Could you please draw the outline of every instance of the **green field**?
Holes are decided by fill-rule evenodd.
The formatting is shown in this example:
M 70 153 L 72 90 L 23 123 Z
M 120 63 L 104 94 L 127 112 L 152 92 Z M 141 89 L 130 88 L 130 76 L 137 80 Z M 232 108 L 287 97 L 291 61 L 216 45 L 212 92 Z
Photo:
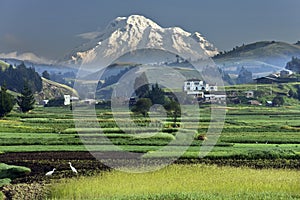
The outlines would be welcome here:
M 81 177 L 70 179 L 63 179 L 52 185 L 51 192 L 48 198 L 51 199 L 154 199 L 183 199 L 260 199 L 296 199 L 300 198 L 300 188 L 299 171 L 293 170 L 277 170 L 273 169 L 263 170 L 255 170 L 247 168 L 242 168 L 220 167 L 204 165 L 172 165 L 159 171 L 137 174 L 131 174 L 119 171 L 105 172 L 93 177 Z
M 72 113 L 68 108 L 37 108 L 30 113 L 24 114 L 15 111 L 0 121 L 0 152 L 39 151 L 84 151 L 86 149 L 83 143 L 90 149 L 97 151 L 112 151 L 110 143 L 111 142 L 127 151 L 134 152 L 149 152 L 147 156 L 171 142 L 175 142 L 172 151 L 166 152 L 163 156 L 171 156 L 176 154 L 176 148 L 180 149 L 181 147 L 176 146 L 176 141 L 181 139 L 176 135 L 176 129 L 168 127 L 169 120 L 162 121 L 162 128 L 150 127 L 147 129 L 148 133 L 142 133 L 153 137 L 136 137 L 134 135 L 123 133 L 129 130 L 134 130 L 129 127 L 125 130 L 122 130 L 117 127 L 112 114 L 109 110 L 97 110 L 97 120 L 102 128 L 103 134 L 99 134 L 99 129 L 95 128 L 89 128 L 88 120 L 90 116 L 86 116 L 87 128 L 75 129 L 74 121 Z M 226 110 L 226 119 L 222 133 L 212 151 L 208 156 L 211 157 L 259 157 L 259 155 L 265 157 L 299 158 L 300 152 L 300 110 L 298 106 L 280 107 L 265 107 L 243 106 L 241 107 L 228 107 Z M 215 122 L 210 122 L 209 107 L 204 107 L 200 109 L 201 115 L 199 124 L 195 123 L 198 119 L 188 118 L 189 122 L 182 129 L 188 131 L 192 129 L 196 137 L 200 134 L 205 135 L 209 125 Z M 183 157 L 189 158 L 198 157 L 199 150 L 203 142 L 195 139 L 192 143 Z M 139 118 L 140 124 L 147 123 L 147 119 Z M 124 123 L 130 122 L 131 119 L 122 119 Z M 110 140 L 101 140 L 104 136 Z M 160 133 L 151 136 L 158 130 Z

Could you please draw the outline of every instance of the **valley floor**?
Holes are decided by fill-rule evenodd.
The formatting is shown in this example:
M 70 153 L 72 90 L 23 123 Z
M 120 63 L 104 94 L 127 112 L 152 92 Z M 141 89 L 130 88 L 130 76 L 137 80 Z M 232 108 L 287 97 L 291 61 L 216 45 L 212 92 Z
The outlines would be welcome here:
M 107 167 L 88 152 L 86 148 L 108 160 L 132 162 L 138 158 L 154 160 L 173 157 L 182 146 L 173 145 L 171 150 L 162 154 L 152 154 L 171 142 L 177 140 L 177 129 L 170 126 L 172 119 L 168 119 L 162 123 L 162 130 L 159 134 L 155 134 L 150 138 L 137 138 L 125 133 L 117 127 L 110 110 L 96 110 L 97 119 L 105 135 L 114 145 L 118 145 L 123 152 L 115 151 L 107 141 L 102 140 L 102 136 L 88 124 L 80 130 L 86 133 L 77 133 L 75 126 L 72 111 L 67 108 L 38 108 L 27 114 L 20 113 L 16 110 L 0 121 L 0 162 L 29 167 L 32 171 L 29 175 L 15 179 L 10 186 L 6 186 L 1 190 L 8 196 L 12 196 L 19 190 L 29 190 L 44 195 L 51 199 L 91 199 L 95 198 L 130 199 L 262 199 L 295 199 L 300 198 L 299 178 L 300 160 L 300 111 L 299 106 L 269 107 L 242 106 L 238 107 L 226 107 L 226 116 L 222 133 L 212 150 L 205 158 L 199 158 L 199 151 L 203 143 L 198 137 L 205 134 L 210 123 L 210 108 L 203 106 L 201 110 L 201 116 L 199 124 L 195 122 L 200 119 L 189 118 L 190 123 L 181 128 L 187 131 L 196 129 L 195 138 L 182 156 L 176 160 L 175 164 L 156 172 L 143 174 L 137 181 L 134 174 L 123 174 Z M 93 189 L 93 192 L 87 192 L 91 189 L 89 184 L 74 187 L 75 185 L 88 183 L 95 180 L 94 185 L 100 188 L 110 187 L 103 190 Z M 69 160 L 77 169 L 80 176 L 75 176 L 71 171 L 68 164 Z M 124 152 L 140 153 L 140 157 L 124 157 Z M 266 180 L 282 189 L 277 192 L 265 183 Z M 45 177 L 45 173 L 56 167 L 57 171 L 50 177 Z M 137 123 L 148 124 L 147 120 L 137 116 Z M 127 180 L 135 179 L 127 182 L 119 182 L 118 187 L 114 185 L 114 181 Z M 156 127 L 149 127 L 149 134 L 156 130 Z M 151 186 L 147 184 L 147 180 L 152 180 Z M 132 193 L 122 193 L 126 189 Z M 78 191 L 76 194 L 72 193 L 72 189 Z M 220 177 L 211 176 L 218 173 Z M 95 196 L 87 196 L 83 194 L 90 194 Z M 102 182 L 103 178 L 109 182 Z M 90 115 L 83 116 L 88 119 Z M 127 119 L 123 119 L 125 124 Z M 43 189 L 38 189 L 40 185 Z

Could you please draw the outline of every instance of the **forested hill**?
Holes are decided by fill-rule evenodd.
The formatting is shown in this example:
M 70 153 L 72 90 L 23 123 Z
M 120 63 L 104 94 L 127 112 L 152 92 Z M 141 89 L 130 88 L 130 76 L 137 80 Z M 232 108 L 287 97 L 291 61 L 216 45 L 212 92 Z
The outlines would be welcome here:
M 20 93 L 23 89 L 24 87 L 24 83 L 26 83 L 26 81 L 33 92 L 39 92 L 41 91 L 43 87 L 41 78 L 34 68 L 27 68 L 24 63 L 21 64 L 15 67 L 11 65 L 7 67 L 2 67 L 2 69 L 0 69 L 0 85 L 6 84 L 6 86 L 9 90 Z

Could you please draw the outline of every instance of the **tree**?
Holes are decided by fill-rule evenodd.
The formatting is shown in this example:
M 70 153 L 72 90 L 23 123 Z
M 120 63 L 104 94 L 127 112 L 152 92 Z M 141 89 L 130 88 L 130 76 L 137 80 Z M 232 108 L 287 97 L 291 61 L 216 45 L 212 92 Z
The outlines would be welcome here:
M 296 57 L 292 57 L 292 60 L 291 61 L 287 63 L 285 68 L 292 71 L 296 73 L 300 73 L 300 59 Z
M 176 55 L 176 62 L 179 63 L 180 57 L 179 55 Z
M 140 98 L 144 98 L 144 97 L 148 96 L 149 92 L 149 85 L 148 80 L 145 73 L 142 73 L 140 76 L 135 79 L 134 87 L 136 95 Z
M 180 104 L 176 101 L 172 99 L 166 103 L 164 107 L 165 107 L 165 109 L 169 112 L 167 113 L 173 117 L 173 126 L 174 128 L 177 127 L 177 118 L 180 117 L 181 113 Z
M 281 96 L 277 96 L 275 97 L 274 97 L 272 101 L 274 107 L 275 106 L 280 106 L 284 104 L 284 98 Z
M 163 90 L 158 86 L 158 83 L 156 83 L 156 84 L 152 86 L 152 88 L 147 97 L 151 99 L 152 104 L 157 104 L 164 105 L 165 101 L 165 94 Z
M 246 68 L 242 67 L 237 78 L 237 84 L 242 84 L 249 83 L 253 82 L 252 76 L 252 72 L 248 71 Z
M 141 113 L 144 117 L 146 117 L 150 108 L 152 105 L 152 103 L 150 99 L 146 98 L 142 98 L 138 100 L 136 104 L 133 108 L 132 111 L 135 112 Z
M 14 103 L 14 99 L 12 95 L 8 93 L 7 94 L 6 84 L 4 84 L 1 86 L 0 97 L 0 118 L 4 117 L 6 115 L 10 112 L 11 112 L 11 111 L 13 107 L 15 102 Z
M 298 96 L 297 92 L 293 91 L 295 90 L 290 89 L 288 93 L 288 96 L 291 98 L 296 98 L 296 100 Z
M 50 75 L 46 69 L 42 74 L 42 77 L 46 79 L 50 80 Z
M 35 100 L 34 97 L 33 93 L 29 87 L 28 84 L 28 82 L 25 82 L 24 85 L 23 92 L 22 90 L 21 96 L 18 97 L 18 104 L 22 112 L 26 113 L 27 112 L 33 109 L 34 109 Z

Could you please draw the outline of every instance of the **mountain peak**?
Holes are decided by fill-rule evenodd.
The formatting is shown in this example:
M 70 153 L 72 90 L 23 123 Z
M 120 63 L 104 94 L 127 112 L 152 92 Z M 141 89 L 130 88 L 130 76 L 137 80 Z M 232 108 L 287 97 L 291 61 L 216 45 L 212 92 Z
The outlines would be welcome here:
M 113 29 L 124 28 L 127 26 L 133 27 L 133 26 L 142 28 L 146 28 L 148 27 L 160 29 L 161 27 L 157 24 L 151 20 L 143 16 L 139 15 L 131 15 L 127 17 L 118 17 L 112 21 L 110 23 L 107 28 L 108 29 Z
M 130 24 L 134 25 L 147 27 L 149 26 L 153 28 L 159 28 L 157 29 L 161 28 L 158 24 L 147 18 L 143 16 L 139 15 L 132 15 L 127 18 L 127 23 Z
M 140 15 L 132 15 L 127 17 L 118 17 L 109 23 L 107 27 L 89 42 L 74 50 L 68 57 L 72 59 L 71 63 L 75 63 L 79 64 L 82 62 L 95 62 L 95 59 L 107 60 L 113 56 L 113 57 L 117 58 L 127 52 L 143 48 L 150 48 L 154 49 L 167 50 L 179 55 L 188 56 L 189 59 L 197 59 L 216 55 L 218 52 L 216 48 L 197 32 L 192 34 L 178 27 L 163 28 L 153 21 L 152 20 Z M 103 64 L 108 64 L 104 62 Z M 192 58 L 190 58 L 192 54 Z

